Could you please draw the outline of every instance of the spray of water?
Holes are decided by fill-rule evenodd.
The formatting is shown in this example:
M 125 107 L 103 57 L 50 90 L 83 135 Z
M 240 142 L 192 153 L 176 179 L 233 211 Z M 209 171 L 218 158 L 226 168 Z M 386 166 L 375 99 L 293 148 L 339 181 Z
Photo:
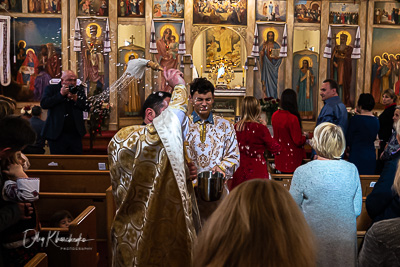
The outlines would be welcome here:
M 163 70 L 158 64 L 146 59 L 139 58 L 137 59 L 133 59 L 128 61 L 126 70 L 121 77 L 101 93 L 97 95 L 92 96 L 88 98 L 89 103 L 95 103 L 100 101 L 104 102 L 108 102 L 110 94 L 110 92 L 114 92 L 116 91 L 119 93 L 124 92 L 127 87 L 135 80 L 141 79 L 145 73 L 146 67 L 150 67 L 155 70 Z

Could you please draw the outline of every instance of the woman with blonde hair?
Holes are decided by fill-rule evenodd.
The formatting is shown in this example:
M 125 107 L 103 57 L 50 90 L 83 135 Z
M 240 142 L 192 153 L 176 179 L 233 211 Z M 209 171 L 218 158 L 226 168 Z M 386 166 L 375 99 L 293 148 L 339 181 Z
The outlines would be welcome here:
M 248 180 L 258 178 L 264 178 L 268 179 L 269 175 L 265 158 L 264 157 L 264 153 L 266 149 L 272 153 L 280 151 L 281 147 L 276 140 L 272 138 L 268 129 L 260 118 L 261 110 L 259 102 L 255 97 L 249 96 L 244 98 L 242 106 L 242 118 L 235 126 L 238 144 L 240 152 L 240 166 L 234 174 L 233 177 L 232 184 L 230 187 L 231 190 L 241 183 Z
M 302 267 L 310 267 L 315 266 L 315 252 L 312 233 L 301 212 L 286 189 L 274 181 L 262 179 L 255 179 L 241 184 L 226 197 L 209 219 L 200 233 L 195 248 L 193 265 L 196 267 L 249 266 L 287 267 L 291 266 Z
M 362 198 L 359 174 L 355 165 L 341 159 L 346 146 L 344 134 L 340 126 L 326 122 L 317 126 L 314 131 L 314 136 L 310 142 L 317 155 L 317 159 L 297 168 L 293 176 L 290 191 L 295 201 L 301 208 L 309 225 L 316 236 L 317 255 L 317 266 L 357 266 L 357 239 L 356 218 L 360 215 L 362 206 Z

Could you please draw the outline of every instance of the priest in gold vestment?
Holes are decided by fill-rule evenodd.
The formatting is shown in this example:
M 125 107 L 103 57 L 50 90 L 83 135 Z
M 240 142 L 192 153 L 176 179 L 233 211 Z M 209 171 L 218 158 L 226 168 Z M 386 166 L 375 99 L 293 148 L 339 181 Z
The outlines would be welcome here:
M 166 72 L 165 76 L 168 83 L 174 89 L 169 107 L 160 114 L 151 124 L 144 126 L 132 126 L 121 129 L 113 138 L 109 145 L 108 149 L 112 187 L 117 210 L 111 231 L 113 258 L 113 266 L 166 266 L 187 267 L 192 265 L 192 254 L 193 244 L 196 234 L 192 212 L 198 214 L 197 206 L 191 204 L 196 203 L 191 182 L 187 178 L 184 156 L 183 133 L 187 124 L 187 93 L 181 73 L 174 68 Z

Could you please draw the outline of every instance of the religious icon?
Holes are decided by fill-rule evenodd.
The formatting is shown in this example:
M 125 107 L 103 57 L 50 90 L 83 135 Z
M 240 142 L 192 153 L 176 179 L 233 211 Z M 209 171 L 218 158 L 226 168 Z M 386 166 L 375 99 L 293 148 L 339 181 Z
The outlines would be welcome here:
M 351 58 L 353 50 L 352 44 L 354 43 L 356 28 L 351 28 L 335 27 L 332 31 L 335 40 L 329 67 L 330 78 L 336 80 L 339 86 L 338 91 L 339 96 L 342 100 L 345 105 L 352 107 L 355 102 L 356 66 L 356 61 Z
M 280 67 L 283 59 L 279 57 L 280 47 L 281 49 L 280 41 L 282 37 L 282 33 L 283 27 L 262 27 L 263 26 L 259 27 L 259 35 L 261 39 L 259 42 L 260 44 L 260 66 L 262 89 L 264 97 L 269 97 L 278 98 L 279 72 Z
M 321 19 L 321 1 L 298 0 L 295 0 L 295 5 L 294 9 L 295 13 L 295 22 L 308 23 L 320 23 Z
M 347 24 L 356 25 L 358 24 L 359 10 L 359 4 L 347 3 L 330 3 L 330 8 L 329 23 L 332 24 Z
M 118 0 L 118 16 L 123 17 L 145 17 L 145 0 Z
M 183 18 L 184 16 L 184 0 L 154 0 L 153 5 L 153 16 L 156 18 Z
M 83 40 L 82 45 L 82 50 L 79 56 L 80 67 L 78 71 L 79 77 L 88 87 L 88 97 L 102 92 L 108 85 L 108 56 L 105 56 L 104 47 L 104 40 L 106 19 L 80 19 L 80 23 Z
M 241 25 L 247 25 L 247 0 L 229 1 L 198 0 L 194 0 L 193 7 L 193 24 L 218 24 Z
M 375 28 L 373 31 L 372 45 L 371 79 L 371 93 L 374 97 L 376 103 L 380 103 L 382 92 L 388 89 L 393 89 L 397 95 L 400 95 L 400 81 L 399 77 L 400 73 L 400 47 L 398 44 L 398 38 L 400 35 L 400 29 L 391 29 Z
M 28 9 L 29 13 L 43 13 L 41 14 L 48 13 L 61 13 L 61 0 L 29 0 L 28 3 Z
M 287 1 L 282 1 L 262 0 L 257 0 L 256 13 L 256 20 L 261 21 L 268 21 L 285 22 L 286 20 L 286 9 Z
M 5 10 L 13 12 L 22 12 L 22 1 L 20 0 L 0 0 L 0 10 Z
M 379 2 L 375 1 L 374 6 L 374 24 L 382 24 L 395 25 L 399 25 L 400 23 L 399 17 L 400 3 L 394 2 Z
M 11 84 L 12 90 L 5 92 L 5 94 L 16 99 L 18 101 L 40 101 L 44 88 L 52 78 L 59 78 L 61 74 L 61 19 L 57 18 L 18 18 L 14 20 L 15 32 L 15 55 L 16 61 L 12 68 L 12 74 L 13 80 L 17 82 Z
M 108 11 L 109 1 L 107 0 L 77 0 L 78 2 L 78 16 L 108 16 Z
M 121 93 L 121 97 L 117 100 L 120 101 L 120 116 L 136 116 L 140 115 L 141 105 L 144 101 L 144 79 L 139 80 L 135 79 L 129 83 L 127 90 Z M 145 57 L 145 48 L 138 46 L 134 44 L 134 35 L 130 35 L 129 42 L 125 42 L 127 45 L 122 46 L 118 48 L 119 53 L 118 57 L 119 59 L 118 70 L 118 74 L 120 78 L 124 72 L 125 72 L 129 60 Z
M 241 46 L 240 37 L 237 33 L 230 29 L 225 27 L 214 27 L 206 30 L 205 43 L 206 54 L 205 62 L 206 70 L 209 69 L 214 62 L 222 59 L 227 68 L 229 66 L 234 69 L 240 69 L 243 64 L 241 56 Z
M 376 103 L 378 103 L 380 102 L 382 90 L 381 89 L 381 72 L 382 68 L 381 61 L 381 57 L 379 56 L 375 56 L 374 59 L 374 63 L 372 66 L 372 75 L 371 80 L 372 84 L 371 93 L 374 98 Z
M 314 108 L 316 105 L 316 101 L 318 93 L 317 81 L 318 77 L 318 60 L 319 56 L 318 53 L 312 51 L 305 49 L 294 53 L 294 60 L 297 64 L 293 65 L 293 89 L 295 89 L 298 95 L 298 107 L 300 115 L 303 120 L 310 120 L 314 119 Z
M 158 63 L 166 70 L 173 68 L 177 68 L 179 60 L 178 53 L 179 40 L 179 36 L 181 29 L 182 23 L 173 23 L 155 22 L 156 39 L 156 43 L 158 54 L 155 55 Z M 165 79 L 163 75 L 158 75 L 159 90 L 164 91 L 171 90 L 166 85 Z

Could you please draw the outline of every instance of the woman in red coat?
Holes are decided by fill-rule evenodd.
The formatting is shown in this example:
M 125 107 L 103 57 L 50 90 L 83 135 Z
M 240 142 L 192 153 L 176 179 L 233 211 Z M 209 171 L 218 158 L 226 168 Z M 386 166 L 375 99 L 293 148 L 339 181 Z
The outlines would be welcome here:
M 269 179 L 269 174 L 267 168 L 267 164 L 263 154 L 267 148 L 272 154 L 281 150 L 280 145 L 272 138 L 268 129 L 260 118 L 261 110 L 259 102 L 256 98 L 249 96 L 244 98 L 242 106 L 242 118 L 235 126 L 238 144 L 240 152 L 240 166 L 234 174 L 232 184 L 230 189 L 232 189 L 241 183 L 251 179 L 262 178 Z
M 303 147 L 306 141 L 306 137 L 302 133 L 302 129 L 300 117 L 298 110 L 297 99 L 295 91 L 291 89 L 285 89 L 281 96 L 280 109 L 273 114 L 272 118 L 272 122 L 274 137 L 282 147 L 281 151 L 275 155 L 275 168 L 283 173 L 293 173 L 297 167 L 301 165 L 303 158 L 305 158 L 305 151 Z

